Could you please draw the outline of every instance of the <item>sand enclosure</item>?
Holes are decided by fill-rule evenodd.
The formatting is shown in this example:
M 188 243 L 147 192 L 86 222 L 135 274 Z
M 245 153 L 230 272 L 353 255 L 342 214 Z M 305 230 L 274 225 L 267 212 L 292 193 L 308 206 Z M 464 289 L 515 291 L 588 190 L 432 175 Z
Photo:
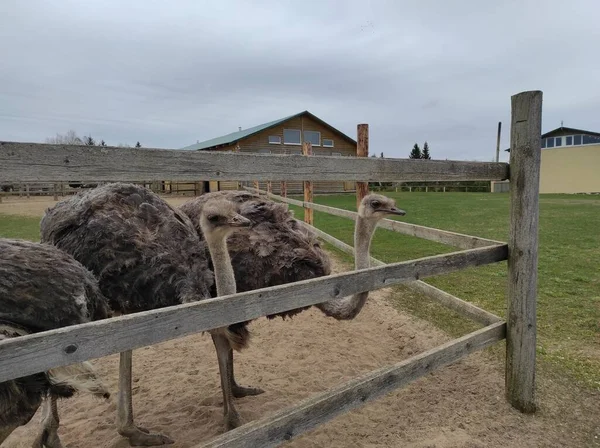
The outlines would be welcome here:
M 543 447 L 585 447 L 584 436 L 590 444 L 589 430 L 598 411 L 593 407 L 598 397 L 580 396 L 577 391 L 545 379 L 540 389 L 541 410 L 534 416 L 525 416 L 511 409 L 504 400 L 503 365 L 485 353 L 477 353 L 332 421 L 284 445 L 291 447 L 410 447 L 418 448 Z M 259 319 L 250 326 L 253 338 L 250 348 L 235 356 L 236 375 L 240 384 L 262 387 L 267 393 L 237 400 L 239 412 L 246 421 L 255 420 L 372 370 L 392 364 L 452 339 L 426 322 L 397 311 L 385 298 L 393 291 L 384 289 L 373 293 L 363 312 L 354 321 L 340 322 L 326 318 L 317 310 L 311 309 L 288 321 Z M 137 423 L 155 431 L 161 431 L 175 439 L 174 448 L 193 447 L 222 433 L 222 399 L 215 351 L 209 336 L 199 334 L 134 351 L 134 411 Z M 117 434 L 115 428 L 116 407 L 114 403 L 104 403 L 87 396 L 79 396 L 59 403 L 61 418 L 61 436 L 67 448 L 102 447 L 127 447 L 128 443 Z M 17 430 L 2 446 L 7 448 L 30 447 L 39 425 L 39 413 L 28 425 Z M 93 361 L 116 395 L 118 354 Z M 51 202 L 32 199 L 26 201 L 28 215 L 39 216 Z M 18 208 L 7 201 L 0 205 L 0 213 L 8 213 L 5 207 Z M 335 271 L 350 269 L 337 263 Z

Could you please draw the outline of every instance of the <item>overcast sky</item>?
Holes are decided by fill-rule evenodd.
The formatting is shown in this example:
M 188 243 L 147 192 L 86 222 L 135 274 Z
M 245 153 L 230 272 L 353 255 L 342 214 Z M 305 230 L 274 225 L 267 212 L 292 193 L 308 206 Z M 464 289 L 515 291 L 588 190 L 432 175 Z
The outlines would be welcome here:
M 74 129 L 80 136 L 90 134 L 111 144 L 140 142 L 147 147 L 176 148 L 307 110 L 355 138 L 357 123 L 370 123 L 370 151 L 392 157 L 407 157 L 413 143 L 428 140 L 433 158 L 493 160 L 498 120 L 503 122 L 502 149 L 509 146 L 510 95 L 526 90 L 544 90 L 543 131 L 566 125 L 600 132 L 600 24 L 600 4 L 597 0 L 543 1 L 282 1 L 218 1 L 0 0 L 0 140 L 43 142 L 45 138 Z

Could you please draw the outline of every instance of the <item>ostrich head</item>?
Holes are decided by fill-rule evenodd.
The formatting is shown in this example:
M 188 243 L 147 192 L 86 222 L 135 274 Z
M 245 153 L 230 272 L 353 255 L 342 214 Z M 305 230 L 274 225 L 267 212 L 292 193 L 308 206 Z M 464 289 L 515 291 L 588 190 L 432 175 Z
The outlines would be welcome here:
M 358 212 L 359 216 L 364 219 L 378 221 L 388 215 L 397 215 L 402 216 L 406 214 L 406 212 L 396 207 L 395 200 L 379 194 L 370 194 L 365 196 L 361 202 Z
M 235 204 L 223 198 L 217 198 L 207 201 L 202 210 L 200 217 L 200 224 L 206 237 L 212 236 L 220 239 L 224 239 L 237 228 L 250 226 L 252 222 L 248 219 L 238 213 Z

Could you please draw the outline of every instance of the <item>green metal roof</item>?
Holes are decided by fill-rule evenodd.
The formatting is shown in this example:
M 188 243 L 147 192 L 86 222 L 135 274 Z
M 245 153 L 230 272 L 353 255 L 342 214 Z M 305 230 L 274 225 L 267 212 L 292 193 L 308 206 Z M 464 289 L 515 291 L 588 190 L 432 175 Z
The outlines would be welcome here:
M 182 150 L 203 150 L 225 145 L 231 144 L 267 129 L 278 125 L 284 122 L 302 115 L 306 115 L 344 137 L 354 144 L 357 142 L 322 120 L 307 111 L 304 111 L 297 114 L 289 116 L 243 130 L 235 132 L 222 136 L 180 148 Z

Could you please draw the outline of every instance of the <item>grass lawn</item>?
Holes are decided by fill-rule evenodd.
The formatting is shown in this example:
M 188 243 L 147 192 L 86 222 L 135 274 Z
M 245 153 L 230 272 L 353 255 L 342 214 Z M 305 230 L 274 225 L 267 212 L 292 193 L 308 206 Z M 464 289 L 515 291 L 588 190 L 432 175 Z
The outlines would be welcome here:
M 593 197 L 557 195 L 543 195 L 541 199 L 538 316 L 539 333 L 538 348 L 540 364 L 576 380 L 586 387 L 600 389 L 600 235 L 600 199 Z M 408 212 L 402 221 L 505 241 L 508 235 L 508 195 L 483 193 L 385 193 L 397 199 L 399 206 Z M 501 316 L 505 316 L 505 296 L 507 271 L 505 262 L 427 279 L 432 284 Z M 453 251 L 451 247 L 379 229 L 373 240 L 373 256 L 387 262 L 393 262 Z M 407 310 L 434 323 L 451 334 L 457 335 L 476 328 L 473 324 L 420 295 L 397 285 L 398 292 L 392 299 L 399 308 Z M 37 241 L 39 237 L 39 218 L 0 215 L 0 237 L 22 238 Z M 351 245 L 353 237 L 353 221 L 315 212 L 315 225 Z M 316 202 L 336 207 L 355 210 L 355 199 L 352 195 L 316 196 Z M 293 206 L 298 218 L 302 218 L 302 210 Z
M 538 296 L 538 356 L 543 367 L 551 367 L 591 388 L 600 389 L 600 237 L 600 201 L 597 197 L 562 195 L 542 195 L 540 199 L 540 242 Z M 471 193 L 395 193 L 384 193 L 396 199 L 399 207 L 408 211 L 402 221 L 504 241 L 508 239 L 509 211 L 509 198 L 507 194 Z M 426 279 L 432 284 L 501 316 L 505 316 L 507 267 L 504 262 Z M 373 239 L 372 256 L 386 262 L 399 261 L 453 251 L 451 247 L 379 229 Z M 418 294 L 399 285 L 393 299 L 396 305 L 430 321 L 454 335 L 475 329 L 475 325 Z M 315 226 L 350 244 L 353 242 L 353 221 L 315 211 Z M 356 210 L 355 199 L 352 195 L 323 196 L 315 197 L 317 203 L 345 209 Z M 302 209 L 293 207 L 298 218 L 303 217 Z

